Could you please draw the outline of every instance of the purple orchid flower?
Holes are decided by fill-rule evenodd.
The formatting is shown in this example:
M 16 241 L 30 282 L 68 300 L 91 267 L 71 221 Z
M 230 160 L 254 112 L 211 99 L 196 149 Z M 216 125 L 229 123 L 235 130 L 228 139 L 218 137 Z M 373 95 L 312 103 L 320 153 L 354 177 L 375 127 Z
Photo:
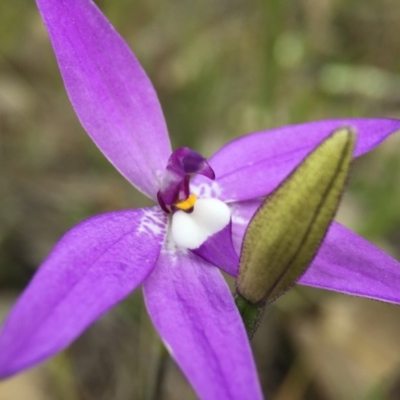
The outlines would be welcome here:
M 216 265 L 235 277 L 238 269 L 237 256 L 247 224 L 265 196 L 272 192 L 316 146 L 334 130 L 343 126 L 351 126 L 358 132 L 355 158 L 371 150 L 400 127 L 400 121 L 387 119 L 349 119 L 314 122 L 255 133 L 231 142 L 207 161 L 201 155 L 187 148 L 171 151 L 167 129 L 156 94 L 147 76 L 126 44 L 91 0 L 36 0 L 48 30 L 69 97 L 83 126 L 106 157 L 134 186 L 157 203 L 155 207 L 102 214 L 80 223 L 63 237 L 43 264 L 8 316 L 0 335 L 0 377 L 7 377 L 47 358 L 64 348 L 98 317 L 142 284 L 147 308 L 155 326 L 168 349 L 200 397 L 204 399 L 262 399 L 255 367 L 246 333 L 229 289 Z M 318 253 L 309 269 L 298 283 L 400 304 L 400 266 L 398 262 L 341 225 L 333 222 Z

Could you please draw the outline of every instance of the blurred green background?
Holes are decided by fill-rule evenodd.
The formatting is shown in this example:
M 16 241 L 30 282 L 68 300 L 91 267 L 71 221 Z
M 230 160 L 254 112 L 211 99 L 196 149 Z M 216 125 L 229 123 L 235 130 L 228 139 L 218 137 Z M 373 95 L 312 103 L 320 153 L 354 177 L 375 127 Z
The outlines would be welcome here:
M 148 73 L 158 93 L 165 113 L 174 147 L 188 145 L 208 156 L 228 141 L 246 133 L 298 122 L 337 117 L 376 116 L 400 117 L 400 3 L 396 0 L 204 0 L 200 1 L 178 0 L 102 0 L 97 2 L 134 51 Z M 59 237 L 75 223 L 96 213 L 148 204 L 111 166 L 84 133 L 68 101 L 46 33 L 33 0 L 0 1 L 0 320 Z M 274 400 L 399 400 L 400 393 L 400 307 L 311 289 L 299 288 L 292 291 L 268 309 L 260 329 L 252 342 L 265 396 Z M 174 363 L 165 355 L 143 307 L 141 292 L 137 292 L 97 322 L 65 352 L 44 365 L 0 384 L 0 400 L 63 400 L 190 399 L 196 398 Z M 348 189 L 337 219 L 400 259 L 400 133 L 355 163 Z

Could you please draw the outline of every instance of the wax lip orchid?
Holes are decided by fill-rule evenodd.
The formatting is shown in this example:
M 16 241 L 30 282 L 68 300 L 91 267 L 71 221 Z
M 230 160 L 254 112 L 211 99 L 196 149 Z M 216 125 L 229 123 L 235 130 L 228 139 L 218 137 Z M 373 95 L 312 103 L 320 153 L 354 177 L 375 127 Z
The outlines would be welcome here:
M 388 119 L 352 119 L 323 121 L 274 129 L 245 136 L 226 145 L 208 161 L 192 150 L 185 148 L 172 152 L 162 111 L 151 83 L 130 49 L 91 0 L 36 0 L 48 31 L 68 95 L 84 128 L 111 163 L 138 189 L 157 203 L 154 207 L 101 214 L 78 224 L 62 238 L 45 261 L 6 319 L 0 334 L 0 376 L 4 378 L 40 362 L 64 348 L 98 317 L 142 284 L 147 310 L 162 339 L 201 399 L 258 399 L 262 397 L 246 332 L 230 291 L 217 266 L 234 276 L 238 273 L 237 255 L 248 223 L 265 198 L 322 142 L 336 129 L 347 125 L 358 133 L 353 157 L 357 157 L 372 149 L 388 136 L 400 128 L 400 121 Z M 398 262 L 339 224 L 333 222 L 311 266 L 298 283 L 400 304 L 400 267 Z

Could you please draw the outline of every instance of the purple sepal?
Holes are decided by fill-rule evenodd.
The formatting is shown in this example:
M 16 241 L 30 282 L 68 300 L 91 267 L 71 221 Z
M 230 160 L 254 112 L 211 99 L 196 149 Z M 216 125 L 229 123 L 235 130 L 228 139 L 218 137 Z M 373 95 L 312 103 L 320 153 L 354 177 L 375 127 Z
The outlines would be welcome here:
M 157 197 L 161 207 L 165 210 L 170 206 L 179 201 L 184 200 L 190 196 L 189 185 L 190 178 L 194 175 L 199 174 L 205 176 L 210 179 L 215 179 L 215 175 L 214 172 L 204 157 L 198 153 L 186 147 L 183 147 L 176 150 L 172 153 L 168 161 L 164 175 L 161 182 L 160 189 L 157 195 Z
M 162 251 L 153 272 L 143 285 L 147 310 L 155 326 L 172 357 L 181 368 L 200 399 L 205 400 L 262 400 L 262 395 L 248 337 L 228 286 L 219 270 L 191 253 L 180 253 L 170 254 Z
M 214 265 L 218 267 L 227 273 L 234 276 L 237 275 L 239 260 L 238 256 L 233 246 L 232 237 L 232 223 L 230 222 L 225 228 L 213 235 L 208 239 L 198 248 L 190 251 L 195 254 Z
M 400 263 L 369 242 L 338 223 L 333 222 L 322 244 L 316 257 L 310 267 L 298 282 L 300 284 L 373 299 L 400 304 Z
M 302 161 L 308 154 L 335 130 L 344 127 L 351 127 L 357 134 L 357 142 L 354 157 L 357 157 L 371 150 L 393 133 L 400 129 L 400 120 L 388 119 L 338 119 L 312 122 L 277 128 L 240 137 L 220 149 L 215 155 L 210 158 L 209 163 L 216 175 L 214 186 L 218 188 L 215 197 L 227 202 L 250 200 L 267 195 L 277 188 L 280 184 Z M 196 176 L 192 183 L 197 186 L 207 184 L 206 180 L 200 176 Z
M 9 314 L 0 332 L 0 378 L 4 378 L 29 367 L 47 358 L 60 351 L 68 345 L 97 318 L 133 291 L 152 271 L 158 258 L 166 232 L 166 215 L 157 207 L 152 208 L 131 210 L 100 215 L 82 222 L 70 230 L 59 242 L 42 265 L 31 282 Z
M 90 0 L 36 0 L 49 34 L 69 98 L 84 128 L 109 161 L 135 186 L 150 198 L 155 199 L 159 187 L 158 176 L 163 169 L 171 152 L 169 137 L 163 114 L 155 91 L 149 79 L 131 50 L 94 3 Z

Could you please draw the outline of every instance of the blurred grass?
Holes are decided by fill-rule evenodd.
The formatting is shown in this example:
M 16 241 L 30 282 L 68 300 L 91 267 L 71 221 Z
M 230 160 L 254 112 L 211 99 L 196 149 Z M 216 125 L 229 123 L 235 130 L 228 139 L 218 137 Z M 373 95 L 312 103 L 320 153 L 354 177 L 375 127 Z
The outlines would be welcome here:
M 185 145 L 195 148 L 208 156 L 226 142 L 243 134 L 286 124 L 325 118 L 368 116 L 400 117 L 400 43 L 398 36 L 400 5 L 396 0 L 300 0 L 223 0 L 183 1 L 103 0 L 98 3 L 135 52 L 154 83 L 165 113 L 174 147 Z M 24 287 L 42 260 L 62 233 L 82 219 L 97 213 L 145 205 L 146 201 L 113 169 L 90 141 L 79 124 L 67 99 L 44 27 L 32 1 L 0 2 L 0 288 L 2 299 L 8 293 L 15 295 Z M 398 336 L 399 310 L 395 307 L 302 288 L 286 296 L 270 309 L 254 341 L 254 349 L 265 394 L 271 399 L 284 400 L 398 399 L 400 395 Z M 45 384 L 40 383 L 44 399 L 149 399 L 153 391 L 160 346 L 144 311 L 140 293 L 136 293 L 87 331 L 68 351 L 51 362 L 45 372 Z M 339 216 L 342 221 L 400 258 L 400 157 L 400 139 L 395 137 L 356 163 L 348 192 Z M 172 362 L 168 361 L 162 399 L 193 398 L 192 392 Z M 22 383 L 28 387 L 40 384 L 35 379 Z M 374 333 L 370 327 L 382 325 L 382 332 Z M 0 383 L 0 400 L 4 394 Z M 2 300 L 3 309 L 10 305 Z

